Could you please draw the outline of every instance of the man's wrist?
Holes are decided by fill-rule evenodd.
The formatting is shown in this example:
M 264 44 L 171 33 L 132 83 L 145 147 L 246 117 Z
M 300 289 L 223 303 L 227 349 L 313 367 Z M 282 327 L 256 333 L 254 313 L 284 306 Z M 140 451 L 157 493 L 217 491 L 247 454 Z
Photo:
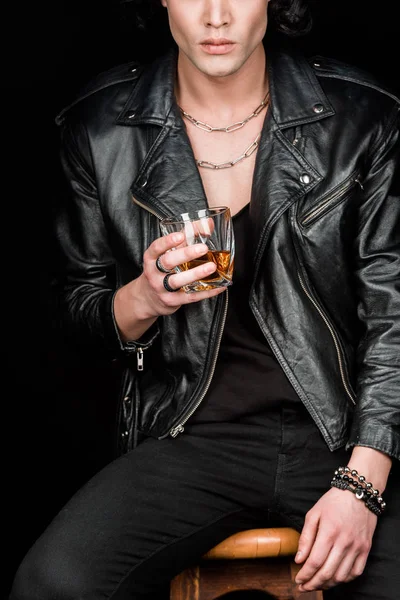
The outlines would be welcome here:
M 372 448 L 360 446 L 355 446 L 347 465 L 351 469 L 355 469 L 361 475 L 365 477 L 367 481 L 372 483 L 375 489 L 378 489 L 380 493 L 384 492 L 386 486 L 392 463 L 392 458 L 379 450 Z
M 157 317 L 151 314 L 146 303 L 140 293 L 140 285 L 138 279 L 124 286 L 117 291 L 114 298 L 114 314 L 116 323 L 121 337 L 124 342 L 139 339 L 151 326 L 156 321 Z
M 136 320 L 145 324 L 150 321 L 153 322 L 157 319 L 158 315 L 153 312 L 149 303 L 145 298 L 141 285 L 142 281 L 141 277 L 139 277 L 125 286 L 127 296 L 126 301 L 129 302 L 130 310 L 130 314 L 133 315 Z

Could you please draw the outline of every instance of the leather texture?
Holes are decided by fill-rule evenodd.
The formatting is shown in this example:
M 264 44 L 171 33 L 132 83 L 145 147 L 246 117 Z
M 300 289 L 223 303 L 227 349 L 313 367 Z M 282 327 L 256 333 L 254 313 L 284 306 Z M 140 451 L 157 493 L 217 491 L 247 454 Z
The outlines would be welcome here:
M 287 48 L 267 50 L 271 104 L 265 120 L 255 166 L 250 212 L 254 230 L 253 284 L 249 300 L 252 311 L 288 379 L 314 419 L 330 449 L 357 444 L 376 448 L 400 459 L 400 377 L 399 373 L 400 301 L 399 100 L 368 73 L 325 57 L 306 58 Z M 220 297 L 183 307 L 173 315 L 159 319 L 142 340 L 124 345 L 119 338 L 112 311 L 115 290 L 141 274 L 143 252 L 160 233 L 159 218 L 208 205 L 182 118 L 174 98 L 175 49 L 148 66 L 126 64 L 99 75 L 57 118 L 61 133 L 62 163 L 69 192 L 57 211 L 57 235 L 63 260 L 62 303 L 66 329 L 93 351 L 102 351 L 124 364 L 119 415 L 119 453 L 130 450 L 144 434 L 160 438 L 183 431 L 184 422 L 205 395 L 217 356 L 230 291 Z M 143 350 L 144 368 L 141 372 L 136 369 L 137 354 Z

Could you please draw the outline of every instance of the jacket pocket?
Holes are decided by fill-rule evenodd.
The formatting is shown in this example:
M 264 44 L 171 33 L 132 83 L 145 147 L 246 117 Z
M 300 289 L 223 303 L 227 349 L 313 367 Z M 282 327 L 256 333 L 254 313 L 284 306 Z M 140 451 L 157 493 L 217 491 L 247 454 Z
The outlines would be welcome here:
M 299 222 L 302 227 L 306 227 L 310 226 L 331 210 L 346 200 L 352 190 L 357 184 L 361 187 L 362 186 L 358 178 L 358 173 L 354 173 L 339 185 L 321 198 L 303 215 L 299 216 Z

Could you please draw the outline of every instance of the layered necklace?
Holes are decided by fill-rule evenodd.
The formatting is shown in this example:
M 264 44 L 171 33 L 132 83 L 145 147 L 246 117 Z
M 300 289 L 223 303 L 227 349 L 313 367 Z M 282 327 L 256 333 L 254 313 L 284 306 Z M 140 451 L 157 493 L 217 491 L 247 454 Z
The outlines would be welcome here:
M 184 118 L 185 118 L 196 127 L 208 133 L 220 132 L 227 133 L 231 133 L 240 129 L 246 125 L 250 121 L 261 113 L 269 104 L 269 90 L 262 101 L 251 114 L 241 121 L 236 122 L 226 127 L 215 127 L 196 119 L 180 107 L 179 108 Z M 218 170 L 230 168 L 252 155 L 258 147 L 261 136 L 261 131 L 255 139 L 243 152 L 240 156 L 233 160 L 221 163 L 216 163 L 209 161 L 195 159 L 198 167 Z

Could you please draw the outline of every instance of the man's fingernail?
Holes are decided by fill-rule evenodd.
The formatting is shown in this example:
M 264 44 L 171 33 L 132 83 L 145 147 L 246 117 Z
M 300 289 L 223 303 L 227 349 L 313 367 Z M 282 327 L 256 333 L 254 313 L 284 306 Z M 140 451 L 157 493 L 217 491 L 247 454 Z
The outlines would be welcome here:
M 295 560 L 299 560 L 301 558 L 302 554 L 302 552 L 300 551 L 298 551 L 295 557 Z

